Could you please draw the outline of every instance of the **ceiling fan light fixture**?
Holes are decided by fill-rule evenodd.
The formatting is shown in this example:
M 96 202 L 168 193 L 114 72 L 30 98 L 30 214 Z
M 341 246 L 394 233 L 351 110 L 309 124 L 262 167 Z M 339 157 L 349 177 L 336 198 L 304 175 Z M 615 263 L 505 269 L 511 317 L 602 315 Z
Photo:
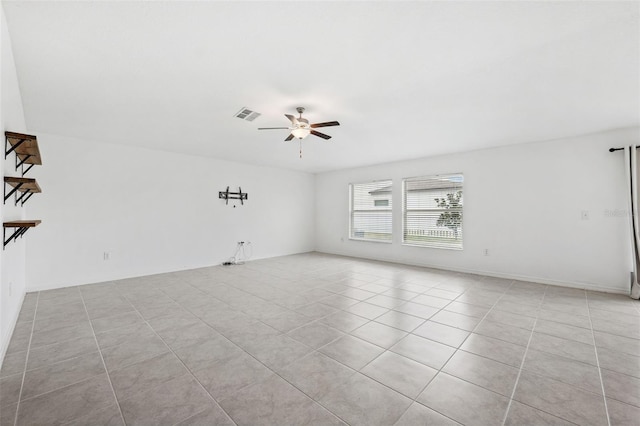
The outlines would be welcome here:
M 291 131 L 291 132 L 294 136 L 295 137 L 299 139 L 303 139 L 309 135 L 310 133 L 310 129 L 308 128 L 297 128 Z

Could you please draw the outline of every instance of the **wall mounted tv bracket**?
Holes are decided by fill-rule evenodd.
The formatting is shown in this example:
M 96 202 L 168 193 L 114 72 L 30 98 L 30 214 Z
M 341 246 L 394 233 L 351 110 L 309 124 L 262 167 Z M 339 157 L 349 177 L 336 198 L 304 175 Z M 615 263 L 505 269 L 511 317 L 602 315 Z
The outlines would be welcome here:
M 244 205 L 243 201 L 248 199 L 248 193 L 243 193 L 240 186 L 238 192 L 229 192 L 229 186 L 228 188 L 227 186 L 226 191 L 220 191 L 219 194 L 219 199 L 223 199 L 225 200 L 225 204 L 228 205 L 228 200 L 231 199 L 236 199 L 240 200 L 241 204 Z

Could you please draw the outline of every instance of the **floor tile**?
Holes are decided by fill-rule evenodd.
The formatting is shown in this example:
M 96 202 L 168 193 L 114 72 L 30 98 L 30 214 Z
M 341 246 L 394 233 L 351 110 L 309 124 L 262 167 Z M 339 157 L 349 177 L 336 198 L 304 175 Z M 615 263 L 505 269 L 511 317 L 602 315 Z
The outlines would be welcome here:
M 394 311 L 396 311 L 415 316 L 421 318 L 426 319 L 430 318 L 437 313 L 440 309 L 429 306 L 416 303 L 410 301 L 405 303 L 394 308 Z
M 339 385 L 355 374 L 355 371 L 319 352 L 313 352 L 284 368 L 279 372 L 281 376 L 311 397 L 317 399 L 323 395 L 334 387 Z
M 90 378 L 105 373 L 103 362 L 98 352 L 94 352 L 58 363 L 49 365 L 36 369 L 27 371 L 25 375 L 23 388 L 21 397 L 25 399 L 61 388 Z
M 518 327 L 516 327 L 501 323 L 492 321 L 485 319 L 474 329 L 474 333 L 490 337 L 523 346 L 527 346 L 531 335 L 531 331 Z
M 321 319 L 320 322 L 343 332 L 348 333 L 370 321 L 363 317 L 343 311 L 341 311 L 334 314 L 332 314 Z
M 548 377 L 583 389 L 595 393 L 602 393 L 600 378 L 597 367 L 592 365 L 573 360 L 563 357 L 531 349 L 529 349 L 526 356 L 523 368 L 539 375 Z
M 247 352 L 253 356 L 258 360 L 269 367 L 277 371 L 297 360 L 301 358 L 312 351 L 311 348 L 285 335 L 269 336 L 259 341 L 254 345 L 250 345 L 246 348 Z
M 173 351 L 191 371 L 194 371 L 202 369 L 217 362 L 228 360 L 245 353 L 244 351 L 234 344 L 223 337 L 218 337 L 213 339 L 203 340 L 193 344 L 177 348 Z
M 622 402 L 633 405 L 640 408 L 640 379 L 638 378 L 603 369 L 601 372 L 606 396 L 609 398 L 615 399 Z
M 175 349 L 179 347 L 196 343 L 205 340 L 213 339 L 220 335 L 219 333 L 209 326 L 200 321 L 191 325 L 176 327 L 172 327 L 166 328 L 157 332 L 160 337 L 170 348 Z
M 420 337 L 410 334 L 395 345 L 390 348 L 390 350 L 404 356 L 436 369 L 440 369 L 454 353 L 455 349 L 451 347 Z
M 414 399 L 422 391 L 432 378 L 437 374 L 437 370 L 429 367 L 405 357 L 389 351 L 384 353 L 374 360 L 361 370 L 362 373 L 412 399 Z
M 91 321 L 95 333 L 98 333 L 111 330 L 117 328 L 131 326 L 143 323 L 143 320 L 139 313 L 135 312 L 129 312 L 122 314 L 107 317 Z
M 351 332 L 352 335 L 384 348 L 389 348 L 405 336 L 408 334 L 401 330 L 376 322 L 370 322 Z
M 88 336 L 69 340 L 54 344 L 31 349 L 29 352 L 29 358 L 27 364 L 27 369 L 29 370 L 42 367 L 51 364 L 80 356 L 89 353 L 99 351 L 94 336 Z
M 550 321 L 542 320 L 538 320 L 536 324 L 535 331 L 537 332 L 551 335 L 588 344 L 593 344 L 593 335 L 591 330 L 584 329 L 582 328 Z
M 65 424 L 65 426 L 85 426 L 89 425 L 96 426 L 124 426 L 124 422 L 119 408 L 117 404 L 115 404 L 93 411 L 89 414 L 76 419 L 69 423 Z
M 439 373 L 416 400 L 434 410 L 465 425 L 490 425 L 501 424 L 507 409 L 509 399 L 493 392 L 443 373 Z
M 227 398 L 220 403 L 222 407 L 238 425 L 312 425 L 317 424 L 336 425 L 345 424 L 332 414 L 278 376 L 273 376 L 263 382 L 252 385 L 239 391 L 231 398 Z
M 322 353 L 353 369 L 358 370 L 362 368 L 384 351 L 384 349 L 358 338 L 347 335 L 319 349 Z
M 236 357 L 220 361 L 204 368 L 193 372 L 195 376 L 205 388 L 215 399 L 219 401 L 246 386 L 265 379 L 273 374 L 269 369 L 249 355 L 243 353 Z
M 452 301 L 450 300 L 441 298 L 422 294 L 423 295 L 416 296 L 411 302 L 429 306 L 436 308 L 441 309 L 448 305 Z
M 604 348 L 640 357 L 640 340 L 614 335 L 597 331 L 593 332 L 597 348 Z
M 329 343 L 345 335 L 341 332 L 320 322 L 312 322 L 296 329 L 286 334 L 290 337 L 312 348 L 316 349 Z
M 13 426 L 15 421 L 17 408 L 17 403 L 9 405 L 0 408 L 0 426 Z
M 13 375 L 0 378 L 0 407 L 5 407 L 5 406 L 14 404 L 18 402 L 20 395 L 21 388 L 23 380 L 23 373 L 18 373 Z
M 519 401 L 512 401 L 510 407 L 505 423 L 505 426 L 520 426 L 524 425 L 549 426 L 570 426 L 575 424 L 560 418 L 518 402 Z
M 521 366 L 525 353 L 526 347 L 500 340 L 478 334 L 472 333 L 463 344 L 460 349 L 472 353 L 504 363 L 517 368 Z
M 425 321 L 423 318 L 417 317 L 407 314 L 392 310 L 375 319 L 376 322 L 384 324 L 388 326 L 408 332 L 412 332 Z
M 611 370 L 619 373 L 631 375 L 637 378 L 640 378 L 640 357 L 600 347 L 598 347 L 597 350 L 599 363 L 601 368 Z
M 489 311 L 489 308 L 485 307 L 478 306 L 460 302 L 454 301 L 445 307 L 444 310 L 453 312 L 482 319 Z
M 638 420 L 640 417 L 640 408 L 611 399 L 607 399 L 607 407 L 611 426 L 633 426 L 637 425 Z
M 525 370 L 521 373 L 513 399 L 525 404 L 577 424 L 584 425 L 597 425 L 608 424 L 602 395 L 597 395 L 555 380 L 537 375 Z
M 320 403 L 347 423 L 353 426 L 391 425 L 396 422 L 411 404 L 411 400 L 367 377 L 357 373 L 340 386 L 320 398 Z
M 395 424 L 394 426 L 456 426 L 460 424 L 440 414 L 418 403 L 413 403 L 409 408 Z
M 443 372 L 482 387 L 510 398 L 518 375 L 518 369 L 499 362 L 463 351 L 457 351 L 442 369 Z
M 17 425 L 34 425 L 57 424 L 65 423 L 86 415 L 91 412 L 116 403 L 106 373 L 75 384 L 29 399 L 24 400 L 20 402 Z
M 486 315 L 485 320 L 490 321 L 496 323 L 506 324 L 510 326 L 515 327 L 521 328 L 527 330 L 532 330 L 536 321 L 536 317 L 531 317 L 525 316 L 521 314 L 517 314 L 510 312 L 497 310 L 494 308 Z
M 171 352 L 165 353 L 111 372 L 110 377 L 116 395 L 119 400 L 127 399 L 143 391 L 185 374 L 188 372 L 178 358 Z
M 550 335 L 533 332 L 529 348 L 557 355 L 597 366 L 594 346 L 592 345 L 564 339 Z
M 89 337 L 93 336 L 93 332 L 88 321 L 81 323 L 67 326 L 53 330 L 48 331 L 36 332 L 33 333 L 31 341 L 31 348 L 35 348 L 47 345 L 49 345 L 76 338 L 83 337 Z
M 368 302 L 360 302 L 360 303 L 353 305 L 346 309 L 346 311 L 359 316 L 372 320 L 376 318 L 389 311 L 390 309 L 379 306 L 367 303 Z
M 302 314 L 292 311 L 287 312 L 270 317 L 262 319 L 263 322 L 268 325 L 281 332 L 286 333 L 292 330 L 308 323 L 312 321 L 312 319 Z
M 12 375 L 18 373 L 23 372 L 25 368 L 27 353 L 27 351 L 20 352 L 8 353 L 5 356 L 0 369 L 0 378 Z
M 223 410 L 213 401 L 210 406 L 210 407 L 200 412 L 177 424 L 176 426 L 202 426 L 206 425 L 227 426 L 234 426 L 235 424 Z
M 137 324 L 132 326 L 115 329 L 100 333 L 96 333 L 96 338 L 101 349 L 107 348 L 111 346 L 115 346 L 135 342 L 143 338 L 147 338 L 152 336 L 156 336 L 155 332 L 145 323 L 141 324 Z
M 471 317 L 453 312 L 443 310 L 434 315 L 430 320 L 436 322 L 471 332 L 477 326 L 480 321 L 480 318 Z
M 108 370 L 111 371 L 153 357 L 153 356 L 167 351 L 168 347 L 156 335 L 141 338 L 135 341 L 130 341 L 117 346 L 109 346 L 101 351 Z
M 188 418 L 202 411 L 211 404 L 211 399 L 191 375 L 184 375 L 155 387 L 124 401 L 119 401 L 127 425 L 175 424 Z
M 412 332 L 413 334 L 457 348 L 463 343 L 470 333 L 464 330 L 435 322 L 429 320 Z

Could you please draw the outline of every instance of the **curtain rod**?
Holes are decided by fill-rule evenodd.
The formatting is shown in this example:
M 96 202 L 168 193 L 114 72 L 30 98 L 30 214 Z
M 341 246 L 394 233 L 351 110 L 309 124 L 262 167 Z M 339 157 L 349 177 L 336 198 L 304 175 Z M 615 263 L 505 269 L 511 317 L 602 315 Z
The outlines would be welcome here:
M 624 148 L 611 148 L 610 147 L 609 152 L 613 152 L 617 151 L 624 150 Z M 635 147 L 637 148 L 635 149 L 640 149 L 640 145 Z

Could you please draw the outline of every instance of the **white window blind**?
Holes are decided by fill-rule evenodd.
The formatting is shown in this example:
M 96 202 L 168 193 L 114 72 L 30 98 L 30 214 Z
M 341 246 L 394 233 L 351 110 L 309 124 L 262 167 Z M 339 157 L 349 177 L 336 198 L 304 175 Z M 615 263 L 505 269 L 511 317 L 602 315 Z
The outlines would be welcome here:
M 403 179 L 403 244 L 440 248 L 463 249 L 463 185 L 464 179 L 462 173 Z
M 357 239 L 375 241 L 386 241 L 391 242 L 392 238 L 392 180 L 385 180 L 366 183 L 354 184 L 350 184 L 350 238 Z

